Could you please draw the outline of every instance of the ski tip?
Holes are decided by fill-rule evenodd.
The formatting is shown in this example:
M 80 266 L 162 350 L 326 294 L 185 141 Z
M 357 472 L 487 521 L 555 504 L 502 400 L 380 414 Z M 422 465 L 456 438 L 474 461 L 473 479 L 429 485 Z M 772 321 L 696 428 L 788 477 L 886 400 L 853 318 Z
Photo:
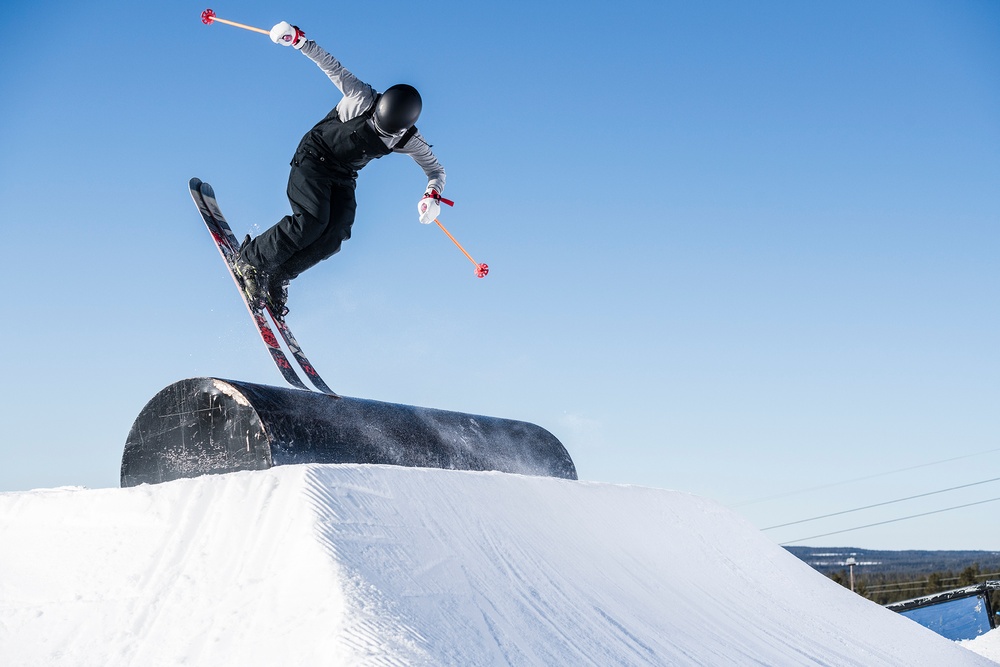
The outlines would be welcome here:
M 190 189 L 195 190 L 199 189 L 202 183 L 201 179 L 197 178 L 198 177 L 194 177 L 190 179 L 189 184 Z
M 210 184 L 201 181 L 200 186 L 200 190 L 202 194 L 208 197 L 215 198 L 214 190 Z

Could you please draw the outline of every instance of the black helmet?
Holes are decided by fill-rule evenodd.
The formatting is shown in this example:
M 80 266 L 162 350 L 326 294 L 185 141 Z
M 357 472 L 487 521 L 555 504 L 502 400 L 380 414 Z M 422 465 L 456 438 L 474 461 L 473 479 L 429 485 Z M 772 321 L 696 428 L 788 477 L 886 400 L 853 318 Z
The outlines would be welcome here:
M 412 86 L 405 84 L 396 84 L 387 89 L 381 96 L 376 106 L 373 118 L 376 129 L 385 134 L 393 134 L 413 126 L 418 118 L 422 108 L 422 102 L 419 92 Z

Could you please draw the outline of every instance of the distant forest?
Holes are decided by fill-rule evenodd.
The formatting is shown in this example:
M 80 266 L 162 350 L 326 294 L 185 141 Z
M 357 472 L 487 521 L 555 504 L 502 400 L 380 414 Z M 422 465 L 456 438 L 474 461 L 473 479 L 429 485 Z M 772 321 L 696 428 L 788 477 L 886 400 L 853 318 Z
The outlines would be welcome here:
M 854 589 L 856 593 L 882 605 L 973 585 L 989 580 L 1000 580 L 1000 552 L 974 551 L 876 551 L 852 548 L 827 548 L 787 547 L 788 551 L 844 587 L 850 588 L 850 569 L 846 562 L 849 557 L 858 563 L 854 566 Z M 1000 591 L 995 591 L 992 600 L 994 608 L 1000 610 Z

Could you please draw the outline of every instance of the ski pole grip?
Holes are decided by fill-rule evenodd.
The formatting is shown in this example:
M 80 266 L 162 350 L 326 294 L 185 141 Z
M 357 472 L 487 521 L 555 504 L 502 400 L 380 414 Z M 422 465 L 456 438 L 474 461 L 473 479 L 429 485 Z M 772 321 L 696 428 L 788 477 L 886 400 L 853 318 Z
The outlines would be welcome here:
M 425 193 L 424 198 L 431 198 L 443 204 L 454 207 L 455 203 L 453 200 L 447 199 L 443 197 L 435 190 L 432 189 Z

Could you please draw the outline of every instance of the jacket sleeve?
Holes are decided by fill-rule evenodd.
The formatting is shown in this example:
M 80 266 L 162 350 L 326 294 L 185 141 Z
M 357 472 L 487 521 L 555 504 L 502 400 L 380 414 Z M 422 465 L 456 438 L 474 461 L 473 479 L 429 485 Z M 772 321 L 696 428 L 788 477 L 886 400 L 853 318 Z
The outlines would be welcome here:
M 445 170 L 431 150 L 431 145 L 427 143 L 423 136 L 418 131 L 398 152 L 410 155 L 423 170 L 428 179 L 427 190 L 435 189 L 440 195 L 444 190 L 446 177 Z
M 359 79 L 342 65 L 338 60 L 313 41 L 309 39 L 300 51 L 321 69 L 340 91 L 344 97 L 337 105 L 338 112 L 341 120 L 346 121 L 355 117 L 368 110 L 377 94 L 373 87 Z

